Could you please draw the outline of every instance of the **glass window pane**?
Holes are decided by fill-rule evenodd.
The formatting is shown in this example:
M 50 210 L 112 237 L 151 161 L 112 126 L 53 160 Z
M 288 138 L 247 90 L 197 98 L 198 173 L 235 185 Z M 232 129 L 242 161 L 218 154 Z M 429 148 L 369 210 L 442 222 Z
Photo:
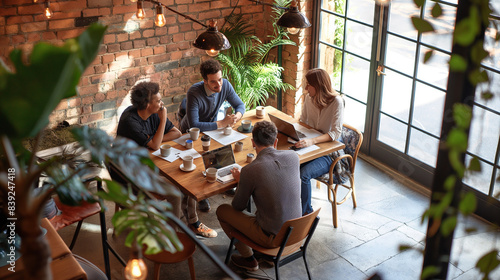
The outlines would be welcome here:
M 344 19 L 340 17 L 323 12 L 321 13 L 320 36 L 320 41 L 325 42 L 325 43 L 339 47 L 343 47 L 344 29 Z
M 441 128 L 445 97 L 446 93 L 444 91 L 438 90 L 421 83 L 417 83 L 416 87 L 414 105 L 414 110 L 413 114 L 412 125 L 432 134 L 437 137 L 439 137 Z
M 496 177 L 494 181 L 493 197 L 497 200 L 500 200 L 500 168 L 496 168 Z
M 411 131 L 408 154 L 418 160 L 434 168 L 435 168 L 436 164 L 439 142 L 438 138 L 432 137 L 417 130 L 411 128 Z
M 439 51 L 435 51 L 431 59 L 424 64 L 424 57 L 425 53 L 430 49 L 422 47 L 420 54 L 418 69 L 417 74 L 417 78 L 421 80 L 446 90 L 448 80 L 449 70 L 449 66 L 448 62 L 450 58 L 449 55 Z
M 485 64 L 497 69 L 500 69 L 500 52 L 498 51 L 500 48 L 500 42 L 498 41 L 495 42 L 495 37 L 498 31 L 496 30 L 494 24 L 493 26 L 493 22 L 495 22 L 497 26 L 500 26 L 500 20 L 490 20 L 490 24 L 485 33 L 485 48 L 489 53 L 490 56 L 483 61 Z
M 483 105 L 495 111 L 500 113 L 500 73 L 496 73 L 486 70 L 490 81 L 490 85 L 483 84 L 479 84 L 476 89 L 476 93 L 475 102 Z M 495 96 L 487 101 L 480 94 L 488 90 Z
M 413 0 L 400 0 L 391 2 L 390 9 L 388 29 L 391 32 L 396 33 L 407 38 L 416 39 L 418 34 L 416 30 L 413 26 L 411 20 L 411 16 L 420 14 L 419 10 L 414 3 Z
M 344 15 L 345 13 L 346 0 L 322 0 L 322 3 L 321 8 L 326 10 L 338 13 Z
M 415 61 L 416 44 L 407 40 L 396 37 L 390 34 L 388 37 L 386 52 L 386 58 L 385 65 L 392 68 L 402 72 L 413 77 Z
M 485 161 L 480 161 L 481 165 L 481 172 L 468 172 L 462 181 L 466 184 L 475 189 L 487 195 L 489 194 L 491 179 L 493 168 L 493 166 L 484 162 Z M 472 157 L 467 154 L 465 161 L 466 165 L 468 165 Z
M 386 74 L 383 81 L 384 85 L 383 87 L 381 109 L 383 112 L 387 114 L 397 118 L 407 123 L 408 121 L 409 111 L 411 98 L 412 84 L 412 80 L 406 77 L 389 70 L 384 71 Z
M 468 151 L 485 159 L 491 162 L 494 162 L 494 158 L 498 144 L 500 135 L 500 115 L 492 113 L 474 105 L 473 110 L 473 117 L 469 134 L 469 142 Z
M 349 0 L 348 5 L 347 17 L 352 18 L 368 24 L 373 25 L 374 22 L 373 17 L 374 17 L 375 1 L 371 0 Z
M 441 3 L 440 5 L 442 9 L 443 13 L 439 18 L 433 18 L 431 14 L 431 10 L 435 3 L 427 1 L 427 6 L 425 10 L 424 18 L 432 24 L 436 32 L 429 32 L 422 34 L 422 42 L 437 47 L 446 51 L 451 51 L 453 31 L 455 25 L 456 7 L 455 7 Z
M 341 92 L 359 100 L 365 103 L 367 102 L 368 86 L 369 82 L 370 66 L 370 61 L 365 60 L 352 55 L 346 54 L 345 61 L 345 65 L 344 69 L 343 78 L 342 88 Z
M 383 114 L 380 114 L 380 122 L 377 139 L 382 142 L 402 152 L 405 150 L 405 146 L 407 126 L 402 123 L 391 118 Z
M 366 112 L 366 105 L 356 101 L 352 99 L 347 96 L 344 96 L 345 103 L 344 118 L 344 123 L 348 124 L 358 129 L 363 132 L 364 132 Z
M 320 43 L 319 54 L 321 58 L 319 67 L 323 69 L 329 73 L 332 79 L 333 86 L 335 90 L 340 91 L 340 80 L 341 76 L 342 58 L 342 51 L 336 49 Z
M 346 38 L 346 50 L 357 54 L 363 57 L 368 59 L 371 57 L 372 47 L 373 28 L 365 26 L 355 22 L 347 21 Z

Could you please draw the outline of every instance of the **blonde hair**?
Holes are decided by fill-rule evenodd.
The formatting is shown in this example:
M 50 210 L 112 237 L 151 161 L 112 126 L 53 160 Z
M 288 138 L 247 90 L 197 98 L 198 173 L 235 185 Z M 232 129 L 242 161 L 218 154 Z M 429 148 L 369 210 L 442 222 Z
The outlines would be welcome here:
M 307 82 L 310 86 L 314 87 L 316 91 L 316 96 L 312 97 L 314 105 L 320 109 L 322 109 L 329 105 L 339 94 L 332 88 L 332 84 L 331 79 L 329 75 L 325 70 L 319 68 L 315 68 L 309 70 L 305 76 Z

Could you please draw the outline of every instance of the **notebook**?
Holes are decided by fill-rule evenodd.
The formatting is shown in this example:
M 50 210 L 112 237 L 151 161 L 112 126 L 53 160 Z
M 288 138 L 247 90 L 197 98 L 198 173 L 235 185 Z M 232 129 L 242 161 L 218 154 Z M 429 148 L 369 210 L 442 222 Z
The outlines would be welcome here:
M 218 177 L 218 181 L 225 183 L 234 180 L 234 178 L 230 171 L 231 169 L 235 167 L 241 170 L 241 166 L 235 162 L 235 158 L 231 144 L 212 150 L 206 152 L 202 154 L 203 161 L 205 168 L 205 170 L 211 167 L 218 169 L 217 175 Z
M 296 130 L 293 124 L 289 122 L 279 118 L 278 117 L 268 113 L 268 115 L 271 121 L 276 125 L 277 129 L 280 133 L 284 134 L 296 141 L 298 141 L 301 139 L 306 138 L 306 135 L 301 132 Z

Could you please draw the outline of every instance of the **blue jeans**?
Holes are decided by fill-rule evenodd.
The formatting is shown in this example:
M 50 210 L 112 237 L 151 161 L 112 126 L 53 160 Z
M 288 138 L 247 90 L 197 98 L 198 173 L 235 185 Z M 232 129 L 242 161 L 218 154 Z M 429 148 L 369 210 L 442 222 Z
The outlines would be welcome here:
M 312 194 L 311 185 L 311 180 L 329 172 L 329 168 L 333 161 L 330 156 L 323 156 L 312 161 L 301 164 L 300 168 L 301 188 L 302 214 L 304 215 L 313 212 L 311 201 L 311 192 Z

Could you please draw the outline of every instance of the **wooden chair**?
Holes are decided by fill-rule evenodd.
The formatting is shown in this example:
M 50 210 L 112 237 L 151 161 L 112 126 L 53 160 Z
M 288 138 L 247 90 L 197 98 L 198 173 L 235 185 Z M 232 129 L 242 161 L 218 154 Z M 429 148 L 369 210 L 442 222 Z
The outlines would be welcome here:
M 284 265 L 298 258 L 303 257 L 309 280 L 311 277 L 306 258 L 306 250 L 319 221 L 318 214 L 321 208 L 320 208 L 309 214 L 296 219 L 289 220 L 283 224 L 280 230 L 274 239 L 277 246 L 272 248 L 266 248 L 255 243 L 239 231 L 232 231 L 228 236 L 231 240 L 226 257 L 225 262 L 227 264 L 232 254 L 234 242 L 237 240 L 249 246 L 254 250 L 264 254 L 270 256 L 275 266 L 276 279 L 279 280 L 279 267 Z
M 327 173 L 317 178 L 317 186 L 319 187 L 320 182 L 326 184 L 328 187 L 328 199 L 332 205 L 332 218 L 334 227 L 337 228 L 338 222 L 337 205 L 344 203 L 351 195 L 353 202 L 353 206 L 355 209 L 357 205 L 356 200 L 354 176 L 355 167 L 357 156 L 363 140 L 363 135 L 359 130 L 349 125 L 344 124 L 342 134 L 343 142 L 346 146 L 343 150 L 345 154 L 338 157 L 334 160 L 330 167 L 329 173 Z M 339 160 L 347 159 L 348 169 L 341 173 L 335 172 L 335 169 L 340 167 Z M 348 192 L 339 202 L 337 197 L 338 186 L 341 186 L 348 189 Z M 345 184 L 349 181 L 349 185 Z

